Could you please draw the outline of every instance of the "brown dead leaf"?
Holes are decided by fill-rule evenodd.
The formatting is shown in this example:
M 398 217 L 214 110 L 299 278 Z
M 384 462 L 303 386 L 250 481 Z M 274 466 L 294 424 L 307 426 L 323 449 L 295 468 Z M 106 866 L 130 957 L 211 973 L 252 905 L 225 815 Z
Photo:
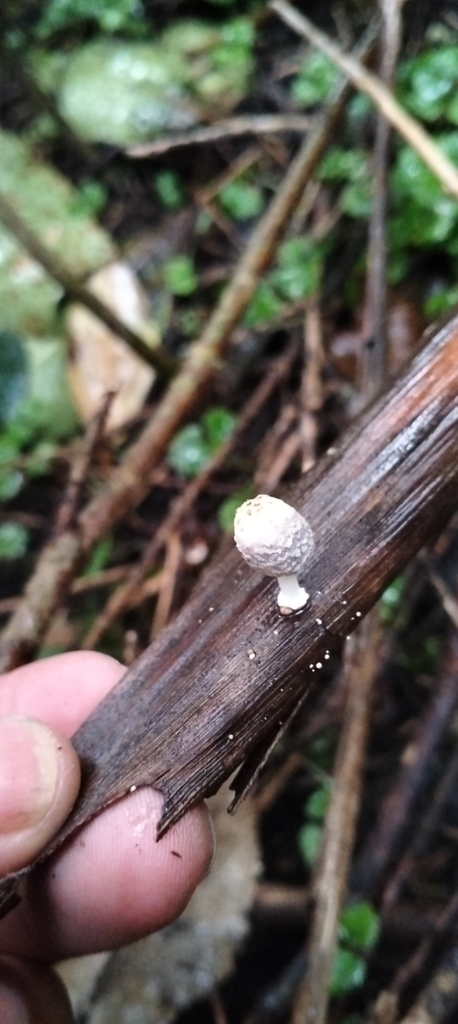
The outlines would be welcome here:
M 69 371 L 69 381 L 75 403 L 83 422 L 87 423 L 97 412 L 107 392 L 114 392 L 115 396 L 107 418 L 107 431 L 120 427 L 139 412 L 155 378 L 155 371 L 149 366 L 104 324 L 83 306 L 72 303 L 67 313 L 67 328 L 71 342 L 71 361 Z M 94 294 L 124 322 L 153 346 L 159 342 L 159 330 L 148 317 L 147 297 L 130 267 L 123 262 L 113 262 L 89 278 L 87 287 Z

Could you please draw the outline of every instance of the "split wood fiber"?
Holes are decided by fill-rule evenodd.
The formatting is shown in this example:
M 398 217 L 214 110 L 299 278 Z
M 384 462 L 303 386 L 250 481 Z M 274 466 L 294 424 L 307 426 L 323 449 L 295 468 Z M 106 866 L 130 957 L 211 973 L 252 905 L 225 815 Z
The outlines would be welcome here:
M 276 604 L 277 583 L 248 569 L 236 549 L 207 572 L 191 601 L 129 670 L 72 739 L 82 762 L 83 780 L 79 798 L 68 820 L 40 857 L 46 857 L 71 833 L 107 805 L 127 793 L 131 786 L 150 784 L 162 792 L 164 800 L 159 836 L 199 799 L 213 792 L 239 765 L 244 764 L 234 783 L 236 803 L 274 740 L 325 665 L 327 652 L 339 651 L 344 640 L 392 580 L 427 540 L 434 537 L 458 505 L 458 317 L 457 313 L 444 324 L 437 326 L 404 375 L 354 424 L 335 449 L 283 496 L 307 518 L 314 532 L 315 548 L 301 580 L 312 596 L 303 613 L 282 618 Z M 0 891 L 6 909 L 24 871 L 3 881 Z

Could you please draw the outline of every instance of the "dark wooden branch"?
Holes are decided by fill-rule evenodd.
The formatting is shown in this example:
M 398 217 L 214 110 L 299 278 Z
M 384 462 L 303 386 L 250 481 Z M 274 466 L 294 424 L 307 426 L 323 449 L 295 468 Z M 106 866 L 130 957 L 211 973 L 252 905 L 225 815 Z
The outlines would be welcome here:
M 308 606 L 299 616 L 281 617 L 276 604 L 276 582 L 250 571 L 235 550 L 209 571 L 192 600 L 130 669 L 73 738 L 83 765 L 83 782 L 79 799 L 67 822 L 41 857 L 47 856 L 72 832 L 111 802 L 126 794 L 132 785 L 152 784 L 165 795 L 159 836 L 194 803 L 215 790 L 244 761 L 244 765 L 234 784 L 237 800 L 268 749 L 326 663 L 327 653 L 339 651 L 343 642 L 388 585 L 426 541 L 437 533 L 458 504 L 458 314 L 437 329 L 402 378 L 360 418 L 333 452 L 329 454 L 285 496 L 307 517 L 315 534 L 315 550 L 303 581 L 312 597 Z M 16 876 L 3 885 L 3 893 L 14 891 Z

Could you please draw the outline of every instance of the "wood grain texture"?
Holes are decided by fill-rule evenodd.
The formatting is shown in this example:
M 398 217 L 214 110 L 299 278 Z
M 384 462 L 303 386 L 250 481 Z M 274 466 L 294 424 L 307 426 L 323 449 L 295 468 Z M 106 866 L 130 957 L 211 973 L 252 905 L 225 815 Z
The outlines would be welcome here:
M 458 504 L 458 313 L 436 329 L 404 375 L 347 433 L 340 444 L 290 491 L 281 494 L 306 516 L 315 534 L 315 548 L 302 581 L 312 597 L 302 614 L 282 618 L 276 604 L 276 582 L 249 570 L 236 549 L 206 574 L 191 601 L 130 669 L 79 730 L 73 741 L 83 765 L 83 785 L 74 811 L 40 860 L 98 811 L 136 786 L 152 784 L 165 795 L 160 835 L 194 803 L 214 791 L 245 760 L 235 786 L 237 795 L 313 681 L 318 680 L 326 651 L 335 652 L 388 585 L 426 541 L 435 536 Z M 12 878 L 3 885 L 5 896 L 13 891 L 16 880 Z

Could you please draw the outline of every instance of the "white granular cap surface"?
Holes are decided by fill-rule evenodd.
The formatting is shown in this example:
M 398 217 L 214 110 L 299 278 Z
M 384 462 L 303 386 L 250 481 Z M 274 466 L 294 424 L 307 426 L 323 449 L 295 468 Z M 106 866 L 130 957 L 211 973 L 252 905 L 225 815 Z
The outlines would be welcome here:
M 280 499 L 266 495 L 260 495 L 243 503 L 237 510 L 234 522 L 234 535 L 236 544 L 243 557 L 251 567 L 271 576 L 278 577 L 282 575 L 298 574 L 312 551 L 314 546 L 312 530 L 304 518 L 291 506 Z

